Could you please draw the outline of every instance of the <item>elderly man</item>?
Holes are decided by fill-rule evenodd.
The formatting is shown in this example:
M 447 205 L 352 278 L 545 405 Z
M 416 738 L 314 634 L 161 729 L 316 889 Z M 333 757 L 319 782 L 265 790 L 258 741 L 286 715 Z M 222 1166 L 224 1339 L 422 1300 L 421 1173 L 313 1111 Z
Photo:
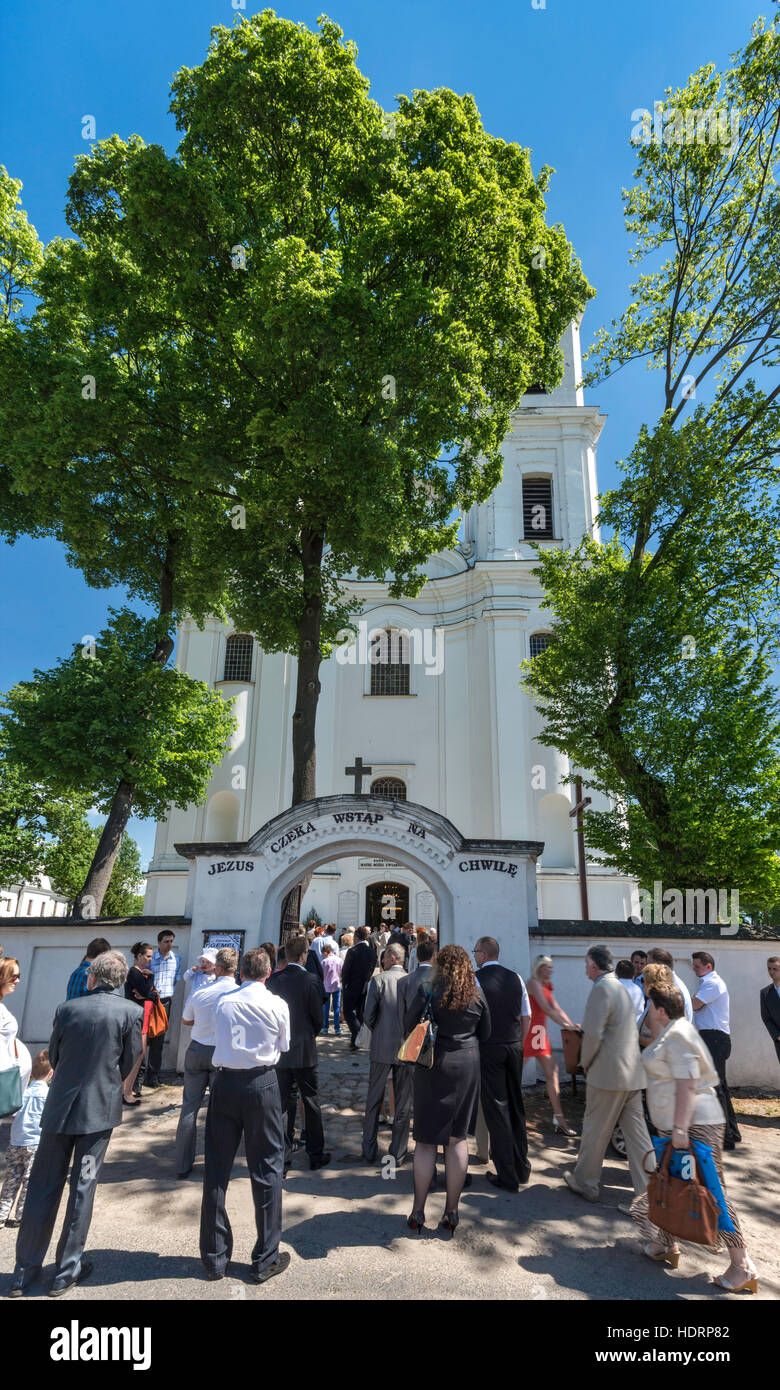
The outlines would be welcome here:
M 389 1152 L 399 1166 L 406 1160 L 412 1104 L 412 1066 L 397 1061 L 397 1054 L 403 1040 L 404 1002 L 399 987 L 405 978 L 403 966 L 404 950 L 402 944 L 390 944 L 382 956 L 382 973 L 372 978 L 369 985 L 364 1010 L 364 1023 L 372 1030 L 370 1050 L 370 1070 L 362 1139 L 363 1158 L 370 1164 L 376 1163 L 379 1115 L 388 1077 L 392 1074 L 395 1104 L 392 1136 Z
M 226 1195 L 238 1146 L 243 1135 L 253 1197 L 257 1237 L 251 1256 L 251 1278 L 260 1284 L 288 1268 L 290 1255 L 280 1253 L 284 1137 L 280 1096 L 275 1069 L 281 1055 L 290 1044 L 290 1015 L 286 1002 L 269 991 L 265 986 L 270 973 L 270 959 L 262 948 L 253 948 L 245 953 L 241 967 L 242 988 L 222 995 L 216 1006 L 213 1062 L 217 1072 L 212 1089 L 206 1124 L 205 1165 L 200 1231 L 200 1254 L 209 1279 L 216 1280 L 223 1278 L 232 1254 L 232 1232 L 226 1209 Z
M 121 994 L 129 968 L 120 952 L 105 952 L 92 962 L 88 979 L 88 994 L 63 1003 L 56 1012 L 48 1051 L 54 1074 L 42 1115 L 40 1143 L 31 1170 L 26 1201 L 17 1240 L 16 1265 L 9 1297 L 20 1297 L 40 1272 L 54 1227 L 71 1160 L 70 1194 L 56 1254 L 56 1276 L 49 1292 L 54 1298 L 89 1276 L 93 1263 L 82 1258 L 91 1220 L 96 1185 L 114 1125 L 122 1120 L 122 1082 L 131 1072 L 141 1048 L 142 1009 Z
M 214 977 L 207 977 L 208 985 L 195 985 L 182 1012 L 182 1026 L 191 1029 L 190 1040 L 185 1057 L 182 1105 L 175 1140 L 175 1165 L 178 1179 L 185 1179 L 193 1167 L 195 1155 L 197 1115 L 206 1091 L 214 1078 L 213 1055 L 216 1040 L 215 1019 L 217 1004 L 224 994 L 239 989 L 234 978 L 239 955 L 234 948 L 223 948 L 214 954 Z
M 209 948 L 203 951 L 195 964 L 184 972 L 183 979 L 186 991 L 186 1000 L 190 998 L 195 991 L 213 984 L 216 977 L 216 968 L 217 950 Z
M 575 1168 L 562 1175 L 570 1189 L 590 1202 L 598 1202 L 600 1174 L 606 1150 L 615 1126 L 619 1124 L 624 1137 L 631 1176 L 636 1196 L 647 1190 L 648 1175 L 643 1166 L 645 1155 L 652 1152 L 652 1145 L 645 1121 L 642 1100 L 644 1073 L 639 1049 L 634 1003 L 614 974 L 611 951 L 601 945 L 591 947 L 586 956 L 586 974 L 593 983 L 585 1010 L 580 1060 L 586 1075 L 586 1106 L 579 1154 Z

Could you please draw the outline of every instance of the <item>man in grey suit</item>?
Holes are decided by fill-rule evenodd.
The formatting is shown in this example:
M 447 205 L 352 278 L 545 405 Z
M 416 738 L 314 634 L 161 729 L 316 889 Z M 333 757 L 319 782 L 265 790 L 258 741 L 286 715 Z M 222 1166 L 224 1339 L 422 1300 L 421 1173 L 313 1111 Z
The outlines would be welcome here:
M 54 1075 L 42 1114 L 40 1143 L 31 1170 L 27 1196 L 16 1245 L 16 1265 L 9 1297 L 20 1297 L 40 1272 L 50 1241 L 72 1157 L 70 1189 L 63 1227 L 56 1251 L 56 1272 L 49 1296 L 58 1296 L 90 1274 L 93 1264 L 81 1258 L 90 1226 L 96 1184 L 113 1129 L 122 1119 L 122 1084 L 142 1051 L 141 1030 L 143 1011 L 121 993 L 128 971 L 127 961 L 118 951 L 101 953 L 90 965 L 87 994 L 61 1004 L 56 1011 L 49 1050 Z
M 599 1182 L 604 1156 L 614 1128 L 618 1123 L 623 1133 L 632 1181 L 637 1196 L 647 1189 L 649 1173 L 645 1171 L 643 1160 L 652 1147 L 644 1116 L 642 1095 L 645 1079 L 639 1048 L 634 1004 L 614 973 L 611 952 L 604 946 L 592 946 L 586 955 L 586 973 L 593 984 L 584 1013 L 581 1063 L 586 1074 L 586 1106 L 579 1155 L 574 1169 L 563 1174 L 564 1179 L 571 1190 L 591 1202 L 599 1201 Z M 654 1158 L 647 1163 L 651 1172 L 655 1165 Z
M 362 1153 L 366 1162 L 373 1164 L 377 1158 L 377 1135 L 380 1109 L 388 1077 L 392 1074 L 395 1105 L 392 1137 L 389 1152 L 400 1166 L 407 1156 L 412 1102 L 412 1066 L 397 1061 L 397 1054 L 403 1040 L 404 1005 L 399 986 L 407 979 L 403 968 L 404 950 L 402 946 L 393 944 L 387 947 L 382 957 L 382 973 L 370 980 L 364 1011 L 364 1022 L 372 1031 L 370 1050 L 370 1070 L 362 1142 Z

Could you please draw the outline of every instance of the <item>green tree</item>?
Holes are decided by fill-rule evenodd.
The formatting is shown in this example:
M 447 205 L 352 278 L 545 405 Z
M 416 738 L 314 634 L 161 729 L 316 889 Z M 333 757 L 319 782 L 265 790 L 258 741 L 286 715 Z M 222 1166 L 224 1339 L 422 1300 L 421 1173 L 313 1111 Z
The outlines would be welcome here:
M 60 884 L 59 871 L 62 864 L 74 862 L 83 866 L 85 872 L 94 851 L 94 836 L 85 817 L 89 801 L 71 789 L 62 794 L 56 794 L 40 782 L 30 778 L 8 754 L 6 742 L 0 731 L 0 887 L 7 888 L 16 883 L 37 882 L 41 873 L 48 874 L 58 891 L 73 892 Z
M 139 849 L 133 838 L 125 834 L 113 868 L 112 875 L 103 902 L 102 912 L 104 916 L 116 917 L 140 914 L 143 910 L 143 893 L 138 891 L 143 879 L 141 860 Z
M 30 776 L 61 795 L 75 787 L 111 819 L 121 789 L 123 817 L 119 842 L 131 809 L 143 817 L 163 818 L 172 805 L 183 807 L 204 800 L 214 764 L 219 762 L 236 722 L 220 694 L 179 671 L 148 660 L 148 653 L 168 632 L 159 620 L 145 621 L 129 611 L 112 612 L 113 623 L 89 647 L 75 647 L 73 654 L 48 672 L 36 671 L 34 681 L 17 684 L 5 697 L 2 726 L 9 757 Z M 77 894 L 72 915 L 93 917 L 99 914 L 120 846 L 110 855 L 100 853 L 107 836 L 105 828 L 82 890 Z
M 501 477 L 501 447 L 512 411 L 532 379 L 551 387 L 560 377 L 560 335 L 591 294 L 562 229 L 546 225 L 544 195 L 550 170 L 533 175 L 527 151 L 485 133 L 473 98 L 442 89 L 399 98 L 399 110 L 388 117 L 368 95 L 369 81 L 356 67 L 357 48 L 323 15 L 316 33 L 267 11 L 215 31 L 207 60 L 174 80 L 172 108 L 183 136 L 177 174 L 168 171 L 166 192 L 150 184 L 144 214 L 150 275 L 165 279 L 180 316 L 203 347 L 204 370 L 229 402 L 240 401 L 248 436 L 241 469 L 230 480 L 247 523 L 231 536 L 235 579 L 229 604 L 235 621 L 255 632 L 266 650 L 294 651 L 299 661 L 293 727 L 293 804 L 316 795 L 315 729 L 321 659 L 349 617 L 340 585 L 343 575 L 388 576 L 394 596 L 419 592 L 425 559 L 456 541 L 455 512 L 487 497 Z M 171 198 L 181 198 L 175 239 L 171 234 Z
M 776 181 L 780 127 L 780 32 L 759 22 L 750 41 L 722 77 L 707 65 L 664 101 L 661 143 L 644 130 L 634 187 L 624 194 L 634 262 L 649 265 L 632 288 L 633 301 L 621 319 L 597 337 L 591 382 L 642 360 L 659 382 L 659 421 L 642 428 L 618 487 L 602 500 L 600 521 L 615 533 L 606 545 L 586 539 L 574 553 L 541 553 L 538 572 L 555 624 L 555 641 L 524 670 L 525 679 L 547 721 L 546 741 L 561 749 L 616 801 L 614 814 L 585 814 L 590 844 L 645 884 L 657 877 L 674 887 L 736 887 L 755 903 L 776 902 L 779 884 L 780 772 L 777 699 L 769 679 L 777 642 L 780 405 L 780 224 Z M 700 113 L 714 113 L 703 128 Z

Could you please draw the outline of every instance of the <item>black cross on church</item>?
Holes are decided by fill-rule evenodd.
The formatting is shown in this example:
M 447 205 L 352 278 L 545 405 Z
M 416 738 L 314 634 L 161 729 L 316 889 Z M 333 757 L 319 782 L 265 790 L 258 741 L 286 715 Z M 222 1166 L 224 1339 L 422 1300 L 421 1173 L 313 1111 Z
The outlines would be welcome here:
M 354 766 L 345 768 L 345 774 L 351 776 L 355 776 L 355 794 L 362 794 L 362 779 L 364 775 L 369 776 L 372 772 L 371 766 L 363 766 L 362 757 L 356 757 Z

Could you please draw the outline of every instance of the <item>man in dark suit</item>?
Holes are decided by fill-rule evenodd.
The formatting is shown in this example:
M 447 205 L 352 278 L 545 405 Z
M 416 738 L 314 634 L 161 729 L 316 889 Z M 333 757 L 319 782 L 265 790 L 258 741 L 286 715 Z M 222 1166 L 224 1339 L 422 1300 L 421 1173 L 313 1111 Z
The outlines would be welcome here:
M 357 926 L 355 934 L 355 944 L 348 950 L 344 960 L 342 976 L 344 1015 L 351 1036 L 350 1049 L 356 1050 L 356 1038 L 363 1019 L 363 1002 L 368 983 L 374 972 L 377 963 L 375 951 L 369 940 L 369 930 L 367 926 Z
M 109 951 L 92 961 L 88 981 L 89 993 L 58 1006 L 48 1051 L 54 1075 L 43 1111 L 40 1142 L 34 1160 L 16 1247 L 16 1266 L 9 1296 L 20 1297 L 40 1272 L 51 1237 L 71 1161 L 70 1193 L 63 1227 L 56 1251 L 56 1275 L 49 1294 L 56 1297 L 88 1276 L 93 1265 L 82 1257 L 89 1229 L 97 1181 L 113 1128 L 122 1120 L 122 1085 L 142 1051 L 141 1030 L 143 1011 L 121 993 L 128 972 L 127 961 L 119 952 Z
M 760 1003 L 761 1017 L 774 1043 L 778 1059 L 780 1062 L 780 957 L 774 956 L 768 959 L 767 966 L 770 977 L 770 984 L 760 991 Z
M 420 943 L 417 949 L 418 967 L 399 982 L 398 992 L 403 1015 L 411 1003 L 420 987 L 425 985 L 430 976 L 433 962 L 436 952 L 436 944 L 427 939 Z
M 519 976 L 498 963 L 499 945 L 494 938 L 482 937 L 475 946 L 476 978 L 488 1003 L 491 1020 L 491 1033 L 488 1042 L 480 1044 L 481 1102 L 490 1137 L 490 1150 L 497 1172 L 486 1175 L 493 1186 L 512 1191 L 528 1181 L 530 1173 L 524 1105 L 522 1094 L 523 1043 L 530 1021 L 523 1016 L 524 985 Z
M 304 962 L 309 948 L 305 935 L 289 939 L 286 947 L 287 963 L 286 968 L 268 978 L 267 988 L 286 1002 L 289 1010 L 291 1038 L 289 1050 L 281 1055 L 276 1067 L 283 1113 L 287 1113 L 293 1082 L 297 1085 L 304 1107 L 307 1151 L 311 1170 L 322 1168 L 330 1162 L 331 1154 L 325 1151 L 322 1118 L 318 1089 L 316 1038 L 322 1028 L 323 995 L 317 977 L 308 971 Z M 288 1170 L 292 1160 L 292 1148 L 288 1131 L 285 1135 L 284 1172 Z

